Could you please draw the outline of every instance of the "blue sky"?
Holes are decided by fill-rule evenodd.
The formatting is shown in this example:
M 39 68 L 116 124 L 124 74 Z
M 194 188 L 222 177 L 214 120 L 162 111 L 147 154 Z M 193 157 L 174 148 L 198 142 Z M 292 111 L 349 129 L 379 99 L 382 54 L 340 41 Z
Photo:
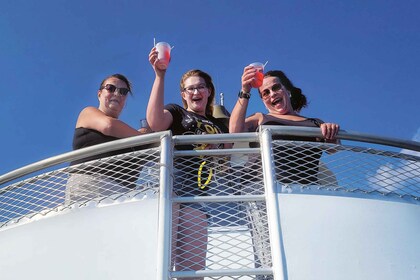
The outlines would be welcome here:
M 3 1 L 0 13 L 0 74 L 2 78 L 0 127 L 2 132 L 0 174 L 49 157 L 70 151 L 75 122 L 80 110 L 86 106 L 98 106 L 96 94 L 98 85 L 105 76 L 115 73 L 124 73 L 133 83 L 134 97 L 130 97 L 121 119 L 134 127 L 138 127 L 140 119 L 144 117 L 154 74 L 148 62 L 148 54 L 153 44 L 153 38 L 174 45 L 171 64 L 167 72 L 165 102 L 181 104 L 178 87 L 181 74 L 192 68 L 202 69 L 212 75 L 218 92 L 225 93 L 225 106 L 231 112 L 237 97 L 243 67 L 250 63 L 269 61 L 266 70 L 281 69 L 306 94 L 310 102 L 309 107 L 301 111 L 302 115 L 340 124 L 342 129 L 396 138 L 420 140 L 420 92 L 419 88 L 420 60 L 420 2 L 416 1 L 212 1 L 122 1 L 48 0 L 30 1 Z M 265 110 L 255 90 L 247 114 Z

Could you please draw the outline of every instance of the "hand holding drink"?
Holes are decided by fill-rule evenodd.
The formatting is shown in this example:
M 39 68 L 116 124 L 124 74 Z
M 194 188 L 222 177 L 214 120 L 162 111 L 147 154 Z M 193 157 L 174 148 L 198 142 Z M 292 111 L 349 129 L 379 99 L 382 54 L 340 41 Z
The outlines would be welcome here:
M 255 67 L 253 68 L 257 70 L 256 71 L 254 79 L 251 83 L 251 86 L 254 88 L 258 88 L 261 86 L 262 86 L 264 75 L 264 68 L 267 63 L 265 64 L 263 64 L 259 62 L 254 62 L 256 63 L 251 63 L 249 66 Z
M 156 65 L 160 70 L 164 70 L 167 69 L 168 65 L 169 64 L 171 55 L 170 55 L 172 47 L 168 43 L 164 42 L 160 42 L 155 45 L 158 55 L 158 61 Z

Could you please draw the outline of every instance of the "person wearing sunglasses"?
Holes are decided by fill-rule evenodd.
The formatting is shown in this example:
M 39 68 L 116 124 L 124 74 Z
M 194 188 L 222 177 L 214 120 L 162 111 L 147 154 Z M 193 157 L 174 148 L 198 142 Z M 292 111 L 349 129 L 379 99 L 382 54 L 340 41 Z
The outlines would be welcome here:
M 127 78 L 121 74 L 114 74 L 105 78 L 101 83 L 97 92 L 99 103 L 98 107 L 89 106 L 85 108 L 80 112 L 76 123 L 73 141 L 73 150 L 75 150 L 123 138 L 140 135 L 150 132 L 150 130 L 137 130 L 119 119 L 121 113 L 127 100 L 128 94 L 131 94 L 131 84 Z M 66 202 L 79 201 L 84 201 L 118 193 L 127 192 L 133 189 L 136 185 L 141 166 L 145 159 L 132 158 L 121 158 L 116 161 L 111 159 L 82 165 L 80 168 L 76 165 L 98 159 L 131 152 L 144 147 L 135 147 L 105 153 L 73 161 L 70 165 L 74 168 L 67 184 L 66 197 Z
M 213 118 L 213 103 L 215 96 L 215 88 L 210 75 L 200 70 L 191 70 L 185 73 L 181 78 L 179 91 L 183 106 L 175 104 L 164 105 L 164 81 L 167 69 L 159 69 L 159 61 L 155 47 L 149 53 L 149 60 L 155 72 L 155 77 L 147 109 L 147 120 L 151 128 L 155 131 L 171 130 L 173 135 L 192 135 L 228 133 L 228 127 L 219 119 Z M 208 209 L 205 203 L 190 203 L 179 205 L 177 209 L 173 211 L 178 218 L 174 218 L 174 230 L 177 241 L 172 242 L 177 247 L 172 249 L 178 253 L 173 257 L 176 271 L 189 270 L 204 270 L 207 246 Z M 173 189 L 176 196 L 204 196 L 221 185 L 217 170 L 212 167 L 212 159 L 195 156 L 194 158 L 177 158 L 174 162 L 175 171 Z M 174 148 L 180 150 L 196 150 L 225 147 L 222 145 L 179 145 Z M 204 279 L 200 277 L 190 279 Z
M 319 119 L 309 118 L 299 115 L 302 108 L 307 107 L 307 99 L 300 89 L 295 86 L 282 71 L 276 70 L 267 72 L 264 76 L 263 85 L 258 89 L 260 97 L 268 112 L 267 114 L 262 113 L 258 113 L 246 118 L 246 112 L 251 95 L 251 83 L 254 79 L 256 69 L 251 66 L 246 66 L 242 76 L 242 87 L 236 104 L 232 112 L 229 125 L 229 130 L 231 133 L 236 132 L 255 131 L 259 125 L 267 124 L 290 125 L 296 126 L 319 127 L 324 137 L 327 142 L 336 142 L 336 136 L 339 130 L 339 125 L 332 123 L 325 123 Z
M 299 114 L 302 108 L 307 107 L 307 98 L 302 92 L 300 88 L 295 87 L 286 75 L 281 71 L 277 70 L 269 71 L 264 74 L 263 84 L 258 89 L 260 98 L 267 109 L 268 113 L 258 112 L 246 118 L 246 112 L 250 99 L 251 83 L 254 79 L 256 69 L 251 66 L 246 66 L 242 76 L 242 88 L 238 95 L 238 100 L 232 112 L 229 124 L 229 130 L 231 133 L 256 131 L 260 125 L 275 125 L 292 126 L 315 127 L 320 128 L 323 138 L 294 136 L 290 137 L 283 136 L 279 136 L 279 139 L 317 142 L 321 141 L 331 143 L 340 143 L 336 138 L 339 131 L 339 125 L 334 123 L 327 123 L 317 118 L 311 118 L 303 116 Z M 309 166 L 310 171 L 305 170 L 300 174 L 285 174 L 284 172 L 277 174 L 283 180 L 290 180 L 296 183 L 307 184 L 316 183 L 316 168 Z
M 246 66 L 241 79 L 242 87 L 230 118 L 229 129 L 230 133 L 247 132 L 254 132 L 262 125 L 300 126 L 305 127 L 319 127 L 324 138 L 276 135 L 272 140 L 283 140 L 338 143 L 336 137 L 339 130 L 339 125 L 334 123 L 327 123 L 317 118 L 304 117 L 300 113 L 301 109 L 307 106 L 307 99 L 300 89 L 296 87 L 282 71 L 277 70 L 269 71 L 264 74 L 263 84 L 258 89 L 260 99 L 267 109 L 267 113 L 258 112 L 246 118 L 247 109 L 251 98 L 251 84 L 255 76 L 256 69 L 251 66 Z M 319 184 L 319 170 L 322 151 L 319 147 L 301 148 L 297 147 L 289 148 L 277 144 L 273 148 L 276 178 L 279 183 L 287 185 L 304 185 Z M 263 183 L 254 178 L 261 178 L 261 170 L 255 167 L 261 166 L 260 159 L 250 159 L 241 172 L 247 174 L 241 183 L 252 184 L 248 189 L 263 188 Z M 260 241 L 253 243 L 258 245 L 262 248 L 254 248 L 257 266 L 266 266 L 263 253 L 259 255 L 265 248 L 269 248 L 268 235 L 261 236 L 261 232 L 253 231 L 252 235 Z M 258 218 L 259 213 L 264 213 L 265 204 L 256 203 L 257 205 L 250 205 L 247 210 L 251 221 L 255 224 L 267 219 L 263 217 Z M 250 143 L 250 147 L 257 147 L 257 143 Z

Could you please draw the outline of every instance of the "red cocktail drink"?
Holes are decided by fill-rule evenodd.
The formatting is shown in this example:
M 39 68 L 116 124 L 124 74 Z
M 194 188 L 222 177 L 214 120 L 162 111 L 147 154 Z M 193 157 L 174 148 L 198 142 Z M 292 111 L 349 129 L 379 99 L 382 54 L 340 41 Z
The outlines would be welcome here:
M 264 64 L 257 62 L 253 63 L 251 63 L 250 66 L 253 66 L 257 71 L 255 74 L 254 80 L 251 82 L 251 86 L 254 88 L 258 88 L 261 86 L 262 86 L 264 75 Z
M 164 42 L 160 42 L 156 44 L 156 49 L 158 52 L 158 58 L 159 60 L 157 64 L 157 67 L 162 70 L 167 69 L 170 59 L 171 47 L 168 43 Z

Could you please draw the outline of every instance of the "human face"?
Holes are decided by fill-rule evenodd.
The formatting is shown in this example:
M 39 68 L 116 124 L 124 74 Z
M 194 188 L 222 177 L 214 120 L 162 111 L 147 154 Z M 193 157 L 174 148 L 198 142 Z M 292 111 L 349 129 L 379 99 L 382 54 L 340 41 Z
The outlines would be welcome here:
M 98 91 L 98 98 L 100 103 L 98 108 L 107 115 L 113 117 L 117 119 L 125 105 L 127 95 L 121 95 L 119 90 L 112 91 L 109 87 L 105 88 L 105 87 Z M 112 85 L 118 88 L 128 88 L 125 82 L 115 77 L 111 77 L 104 82 L 102 86 L 108 85 Z
M 187 110 L 201 115 L 205 115 L 206 108 L 210 94 L 209 90 L 204 79 L 198 76 L 192 76 L 185 79 L 184 84 L 184 89 L 181 94 L 187 105 Z
M 293 110 L 290 99 L 290 93 L 281 83 L 279 77 L 265 77 L 263 81 L 263 85 L 258 89 L 262 97 L 263 102 L 267 109 L 271 113 L 275 113 L 284 115 L 293 113 Z

